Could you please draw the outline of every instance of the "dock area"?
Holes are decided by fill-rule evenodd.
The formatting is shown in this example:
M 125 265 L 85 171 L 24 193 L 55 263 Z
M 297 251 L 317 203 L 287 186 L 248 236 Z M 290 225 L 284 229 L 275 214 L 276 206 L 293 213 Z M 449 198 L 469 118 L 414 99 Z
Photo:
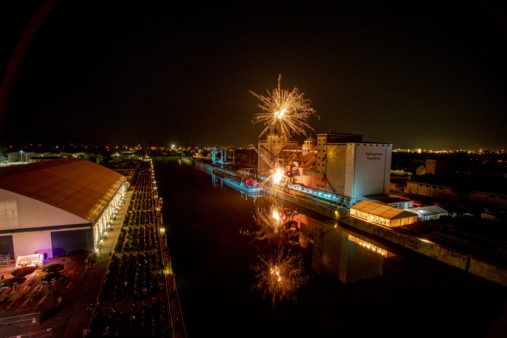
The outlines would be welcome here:
M 2 333 L 7 336 L 40 335 L 45 334 L 57 337 L 71 337 L 82 336 L 89 320 L 89 311 L 91 300 L 96 300 L 109 264 L 111 257 L 109 253 L 113 250 L 127 211 L 133 192 L 127 192 L 114 217 L 108 227 L 99 251 L 91 256 L 84 254 L 63 256 L 50 259 L 46 264 L 60 264 L 64 266 L 61 279 L 49 282 L 44 281 L 44 274 L 40 268 L 27 276 L 28 280 L 22 285 L 0 291 L 0 303 L 2 307 L 0 313 L 0 322 L 8 317 L 9 323 L 1 326 Z M 9 272 L 15 269 L 14 264 L 0 267 L 0 271 L 5 278 L 9 278 Z
M 349 216 L 348 209 L 341 205 L 291 189 L 267 185 L 263 187 L 265 193 L 295 205 L 312 211 L 338 221 L 342 225 L 362 232 L 368 235 L 420 254 L 469 273 L 507 287 L 507 267 L 486 260 L 448 245 L 432 241 L 402 229 L 390 228 L 366 222 Z M 227 176 L 235 176 L 234 172 L 225 168 L 221 168 L 200 162 L 197 167 L 205 172 L 225 174 Z
M 87 335 L 96 337 L 106 335 L 117 336 L 159 336 L 186 337 L 186 332 L 174 278 L 171 268 L 170 256 L 166 242 L 164 225 L 161 214 L 161 204 L 159 199 L 151 160 L 142 162 L 132 181 L 132 197 L 117 240 L 112 251 L 105 278 L 97 302 L 91 305 Z
M 25 336 L 81 337 L 86 336 L 158 336 L 187 337 L 165 234 L 166 230 L 161 213 L 162 203 L 159 198 L 151 158 L 127 163 L 133 174 L 130 181 L 130 188 L 124 194 L 105 225 L 104 231 L 93 252 L 82 250 L 51 258 L 42 266 L 36 266 L 22 278 L 19 284 L 0 288 L 0 337 Z M 15 263 L 0 266 L 2 280 L 12 280 Z M 47 270 L 48 265 L 58 266 L 58 272 L 49 274 Z
M 401 247 L 423 255 L 472 274 L 507 287 L 507 267 L 490 262 L 459 250 L 415 235 L 408 232 L 404 232 L 399 229 L 386 227 L 370 223 L 348 216 L 345 210 L 338 208 L 306 198 L 303 196 L 274 187 L 265 189 L 267 193 L 291 203 L 336 220 L 342 225 L 362 232 L 375 238 L 381 239 Z

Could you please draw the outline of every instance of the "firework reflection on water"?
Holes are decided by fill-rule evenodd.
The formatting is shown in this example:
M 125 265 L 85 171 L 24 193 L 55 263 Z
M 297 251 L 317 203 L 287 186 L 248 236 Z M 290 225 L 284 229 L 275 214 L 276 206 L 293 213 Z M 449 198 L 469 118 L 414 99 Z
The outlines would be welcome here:
M 303 258 L 301 254 L 292 250 L 287 247 L 279 247 L 270 254 L 258 254 L 259 262 L 251 267 L 255 273 L 256 283 L 253 287 L 262 292 L 263 298 L 270 298 L 273 309 L 275 309 L 277 302 L 296 301 L 296 296 L 299 289 L 306 283 L 307 277 L 303 265 Z
M 255 276 L 255 284 L 252 288 L 261 292 L 264 298 L 270 299 L 274 310 L 278 302 L 296 301 L 296 296 L 299 289 L 306 283 L 307 277 L 305 273 L 303 255 L 297 250 L 298 242 L 294 244 L 291 238 L 295 236 L 298 237 L 298 233 L 290 225 L 294 211 L 283 207 L 281 204 L 272 201 L 265 203 L 259 201 L 253 217 L 255 229 L 246 230 L 242 230 L 242 233 L 253 237 L 253 240 L 263 241 L 264 245 L 259 251 L 258 257 L 259 261 L 251 266 Z

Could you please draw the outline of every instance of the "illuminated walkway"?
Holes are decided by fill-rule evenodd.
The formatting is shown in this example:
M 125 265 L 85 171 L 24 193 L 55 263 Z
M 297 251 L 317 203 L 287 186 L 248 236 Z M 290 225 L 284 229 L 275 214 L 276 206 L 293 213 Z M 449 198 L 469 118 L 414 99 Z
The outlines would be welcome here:
M 115 244 L 119 235 L 132 195 L 132 191 L 128 191 L 125 197 L 124 202 L 120 207 L 116 218 L 108 229 L 107 237 L 100 246 L 101 250 L 97 257 L 96 263 L 92 265 L 87 277 L 82 280 L 82 284 L 80 288 L 81 292 L 79 297 L 76 302 L 71 318 L 68 323 L 64 332 L 63 337 L 79 337 L 83 335 L 83 328 L 87 327 L 89 319 L 88 308 L 90 305 L 90 300 L 96 301 L 100 291 L 111 257 L 109 253 L 113 252 Z

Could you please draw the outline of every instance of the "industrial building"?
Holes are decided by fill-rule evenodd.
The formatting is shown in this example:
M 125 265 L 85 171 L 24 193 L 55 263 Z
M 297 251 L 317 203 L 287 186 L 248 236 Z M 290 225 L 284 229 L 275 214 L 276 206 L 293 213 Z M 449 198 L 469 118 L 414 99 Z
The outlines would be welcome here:
M 441 216 L 448 216 L 449 214 L 446 210 L 437 205 L 433 205 L 431 206 L 427 206 L 414 208 L 410 208 L 406 209 L 407 211 L 415 213 L 418 215 L 420 221 L 425 221 L 436 220 L 440 219 Z
M 369 195 L 388 194 L 389 190 L 392 148 L 391 144 L 372 142 L 362 142 L 362 135 L 332 132 L 317 134 L 317 145 L 312 137 L 305 140 L 303 145 L 298 145 L 297 141 L 290 141 L 280 135 L 267 135 L 265 139 L 259 140 L 258 147 L 261 156 L 284 167 L 284 171 L 292 177 L 291 181 L 312 189 L 336 195 L 342 204 L 351 205 L 363 199 Z M 258 164 L 258 172 L 265 177 L 271 168 L 267 161 L 259 159 Z
M 388 195 L 383 194 L 380 194 L 376 195 L 369 195 L 366 199 L 373 202 L 386 205 L 400 209 L 404 209 L 413 208 L 414 206 L 414 201 L 407 198 L 392 197 Z
M 418 215 L 414 213 L 396 208 L 387 205 L 364 200 L 350 207 L 350 214 L 352 217 L 364 220 L 370 223 L 391 227 L 403 226 L 418 222 Z
M 411 194 L 440 199 L 455 200 L 467 200 L 481 206 L 490 207 L 507 208 L 507 195 L 503 194 L 476 190 L 471 187 L 466 189 L 468 191 L 463 191 L 452 186 L 431 183 L 420 181 L 410 180 L 412 181 L 407 181 L 406 192 Z
M 293 146 L 298 146 L 298 141 L 289 140 L 285 137 L 281 135 L 273 134 L 268 134 L 265 139 L 259 140 L 258 143 L 259 158 L 258 163 L 258 173 L 263 176 L 269 176 L 272 167 L 264 160 L 262 158 L 267 159 L 275 164 L 277 159 L 281 153 L 283 148 Z M 298 149 L 301 149 L 300 145 Z
M 317 172 L 325 178 L 325 185 L 321 187 L 336 194 L 349 198 L 351 203 L 361 200 L 367 195 L 382 194 L 387 194 L 389 190 L 392 148 L 391 144 L 367 142 L 362 142 L 362 136 L 360 135 L 337 133 L 317 134 Z
M 59 159 L 50 161 L 29 164 L 21 166 L 0 168 L 0 255 L 8 255 L 12 258 L 22 255 L 41 253 L 48 257 L 59 256 L 79 249 L 96 250 L 126 191 L 126 178 L 112 170 L 87 160 L 75 159 Z

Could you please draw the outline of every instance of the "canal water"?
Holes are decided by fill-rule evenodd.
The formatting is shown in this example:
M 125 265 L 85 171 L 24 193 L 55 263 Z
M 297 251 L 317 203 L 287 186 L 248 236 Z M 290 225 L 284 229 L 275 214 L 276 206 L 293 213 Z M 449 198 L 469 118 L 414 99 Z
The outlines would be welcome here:
M 252 198 L 226 186 L 221 179 L 177 160 L 155 161 L 156 176 L 160 195 L 164 199 L 163 214 L 185 322 L 189 337 L 334 337 L 338 336 L 413 337 L 446 336 L 495 337 L 505 331 L 507 293 L 505 288 L 400 249 L 387 246 L 352 230 L 341 227 L 338 223 L 267 197 Z

